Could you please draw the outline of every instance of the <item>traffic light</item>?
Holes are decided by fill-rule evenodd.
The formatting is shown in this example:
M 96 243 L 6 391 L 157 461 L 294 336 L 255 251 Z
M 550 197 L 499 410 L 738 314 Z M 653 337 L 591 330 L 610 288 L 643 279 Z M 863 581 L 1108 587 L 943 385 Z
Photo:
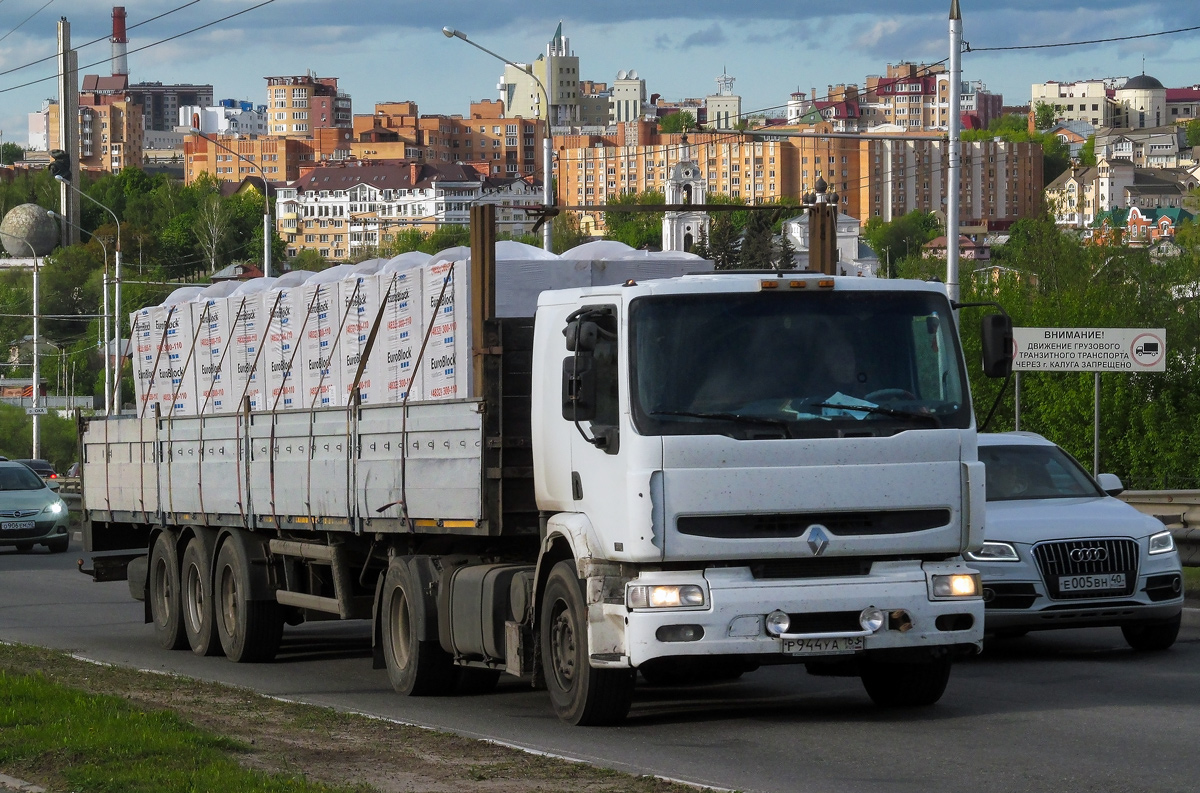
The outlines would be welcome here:
M 50 153 L 52 159 L 49 168 L 52 175 L 56 178 L 60 177 L 69 182 L 72 178 L 70 158 L 66 151 L 59 149 L 54 149 Z

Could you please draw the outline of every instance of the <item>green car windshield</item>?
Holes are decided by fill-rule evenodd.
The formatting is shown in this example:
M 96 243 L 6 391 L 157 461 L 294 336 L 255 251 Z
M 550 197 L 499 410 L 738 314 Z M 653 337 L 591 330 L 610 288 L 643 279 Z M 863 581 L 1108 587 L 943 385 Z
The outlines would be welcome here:
M 888 435 L 909 430 L 970 427 L 971 411 L 953 316 L 944 294 L 922 291 L 880 292 L 848 289 L 815 293 L 765 292 L 652 296 L 631 303 L 632 405 L 637 430 L 646 435 L 721 434 L 740 439 Z

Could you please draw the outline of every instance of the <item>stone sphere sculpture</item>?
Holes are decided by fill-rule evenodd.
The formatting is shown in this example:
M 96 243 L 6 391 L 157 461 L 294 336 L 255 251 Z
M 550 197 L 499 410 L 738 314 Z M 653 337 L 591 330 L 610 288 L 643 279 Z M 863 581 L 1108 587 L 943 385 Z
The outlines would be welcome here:
M 36 204 L 28 203 L 16 206 L 6 214 L 0 224 L 0 244 L 13 257 L 28 257 L 31 249 L 20 240 L 30 243 L 36 256 L 48 255 L 60 241 L 60 231 L 57 223 L 44 208 Z

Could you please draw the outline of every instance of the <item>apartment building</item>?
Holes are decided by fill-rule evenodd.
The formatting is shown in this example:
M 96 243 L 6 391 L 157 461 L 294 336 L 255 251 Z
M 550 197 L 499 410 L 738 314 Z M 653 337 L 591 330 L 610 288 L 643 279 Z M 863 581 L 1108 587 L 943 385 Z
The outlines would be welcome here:
M 915 130 L 948 129 L 949 121 L 950 78 L 945 66 L 941 64 L 926 65 L 904 62 L 888 65 L 885 76 L 869 75 L 860 102 L 864 129 L 886 124 Z
M 289 258 L 308 248 L 333 261 L 350 258 L 360 251 L 386 245 L 399 230 L 412 229 L 431 231 L 443 225 L 468 225 L 471 205 L 488 202 L 497 205 L 497 218 L 506 230 L 519 234 L 531 230 L 535 219 L 518 208 L 542 204 L 540 183 L 530 179 L 504 177 L 492 178 L 468 166 L 406 162 L 383 164 L 346 164 L 316 167 L 277 192 L 277 229 L 286 244 Z
M 1085 229 L 1093 227 L 1103 215 L 1134 208 L 1145 210 L 1172 210 L 1182 208 L 1188 193 L 1200 185 L 1200 177 L 1187 169 L 1138 167 L 1127 158 L 1105 156 L 1098 151 L 1098 161 L 1095 167 L 1088 168 L 1072 167 L 1045 187 L 1045 203 L 1059 226 Z
M 178 124 L 180 107 L 195 106 L 206 108 L 213 105 L 214 90 L 212 85 L 174 84 L 164 84 L 160 82 L 141 82 L 128 86 L 128 95 L 143 108 L 144 130 L 168 131 Z
M 289 137 L 311 137 L 316 129 L 337 128 L 349 131 L 352 127 L 352 107 L 350 95 L 338 89 L 338 77 L 318 77 L 310 72 L 306 75 L 267 77 L 267 104 L 270 115 L 270 134 Z
M 76 166 L 80 169 L 117 172 L 128 165 L 141 165 L 143 156 L 142 107 L 133 100 L 128 92 L 128 77 L 124 75 L 103 76 L 84 75 L 79 96 L 79 152 Z M 59 140 L 59 105 L 55 103 L 47 106 L 49 141 Z
M 314 163 L 317 157 L 314 141 L 295 138 L 282 138 L 275 136 L 261 136 L 213 135 L 211 139 L 197 135 L 189 135 L 184 142 L 184 178 L 186 184 L 191 184 L 203 174 L 208 174 L 220 182 L 240 182 L 247 176 L 258 176 L 260 166 L 268 181 L 290 181 L 301 177 L 301 165 Z
M 1115 82 L 1112 78 L 1103 80 L 1094 79 L 1071 82 L 1049 81 L 1045 83 L 1032 84 L 1030 112 L 1034 113 L 1038 104 L 1046 104 L 1055 108 L 1056 120 L 1073 121 L 1086 121 L 1094 127 L 1110 127 L 1118 124 L 1117 120 L 1120 107 L 1115 98 Z
M 1097 157 L 1128 160 L 1136 167 L 1157 168 L 1179 168 L 1186 155 L 1186 129 L 1179 124 L 1143 129 L 1113 128 L 1099 130 L 1096 134 L 1094 149 Z
M 564 36 L 560 22 L 553 37 L 547 44 L 544 52 L 531 64 L 507 64 L 497 87 L 506 117 L 546 118 L 545 99 L 538 84 L 539 79 L 548 93 L 549 115 L 552 126 L 571 126 L 580 124 L 580 104 L 581 94 L 578 57 L 571 51 L 569 38 Z
M 1118 77 L 1087 80 L 1070 83 L 1050 82 L 1032 85 L 1031 114 L 1039 103 L 1054 106 L 1056 119 L 1089 121 L 1093 126 L 1132 129 L 1155 128 L 1200 118 L 1200 85 L 1172 88 L 1165 87 L 1158 79 L 1144 73 L 1127 79 Z

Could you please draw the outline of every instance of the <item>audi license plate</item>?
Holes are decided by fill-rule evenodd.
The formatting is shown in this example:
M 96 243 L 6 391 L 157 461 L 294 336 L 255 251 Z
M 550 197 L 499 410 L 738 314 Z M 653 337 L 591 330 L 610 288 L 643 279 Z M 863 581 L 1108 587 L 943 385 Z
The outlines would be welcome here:
M 7 521 L 5 522 L 0 522 L 0 530 L 30 530 L 35 528 L 35 523 L 32 521 Z
M 1124 590 L 1126 586 L 1126 573 L 1109 573 L 1102 574 L 1063 576 L 1059 578 L 1059 592 L 1105 590 Z
M 796 656 L 846 654 L 864 649 L 864 637 L 850 637 L 843 638 L 782 639 L 782 653 Z

